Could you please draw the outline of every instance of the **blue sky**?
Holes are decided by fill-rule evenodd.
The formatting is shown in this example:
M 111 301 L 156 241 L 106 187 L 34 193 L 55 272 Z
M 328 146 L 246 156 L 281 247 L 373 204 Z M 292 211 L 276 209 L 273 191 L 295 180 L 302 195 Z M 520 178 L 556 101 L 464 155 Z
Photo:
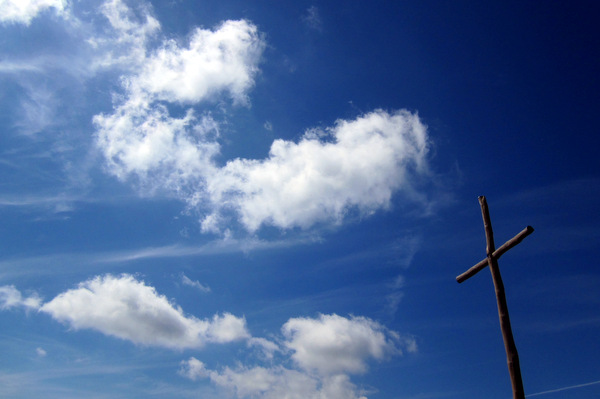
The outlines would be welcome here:
M 486 269 L 459 286 L 454 278 L 485 257 L 485 238 L 477 196 L 487 196 L 497 247 L 530 224 L 536 231 L 500 261 L 527 396 L 552 399 L 597 397 L 600 393 L 600 276 L 596 256 L 600 234 L 600 182 L 597 134 L 599 47 L 593 2 L 535 2 L 417 1 L 385 2 L 151 1 L 0 0 L 0 396 L 7 398 L 291 398 L 350 399 L 510 398 L 511 392 L 491 277 Z

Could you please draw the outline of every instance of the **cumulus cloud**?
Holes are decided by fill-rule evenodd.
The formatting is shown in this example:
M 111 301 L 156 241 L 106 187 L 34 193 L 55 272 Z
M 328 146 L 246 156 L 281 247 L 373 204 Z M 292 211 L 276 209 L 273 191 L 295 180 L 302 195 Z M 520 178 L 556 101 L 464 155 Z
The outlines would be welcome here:
M 208 177 L 207 192 L 214 207 L 220 210 L 226 206 L 238 213 L 241 221 L 249 231 L 255 231 L 263 224 L 270 224 L 282 228 L 309 227 L 319 222 L 340 222 L 350 209 L 355 208 L 367 214 L 379 209 L 389 207 L 393 192 L 401 190 L 410 197 L 416 195 L 412 185 L 417 176 L 427 174 L 427 163 L 428 139 L 425 126 L 416 115 L 404 110 L 390 113 L 380 109 L 352 120 L 338 120 L 334 127 L 323 130 L 309 130 L 298 143 L 282 140 L 273 141 L 268 159 L 262 160 L 237 159 L 229 162 L 214 174 Z M 205 231 L 215 225 L 206 222 Z M 206 221 L 215 220 L 212 214 Z
M 40 13 L 48 9 L 53 9 L 59 13 L 63 12 L 67 6 L 67 0 L 0 0 L 0 22 L 19 23 L 29 25 L 33 19 Z
M 226 91 L 236 103 L 246 103 L 246 92 L 254 85 L 254 78 L 258 71 L 258 64 L 265 45 L 257 30 L 256 26 L 245 20 L 229 21 L 224 22 L 214 30 L 197 28 L 192 35 L 187 47 L 182 48 L 173 40 L 167 42 L 157 51 L 145 61 L 141 73 L 127 80 L 127 88 L 134 95 L 153 96 L 157 99 L 173 102 L 194 103 L 205 100 Z
M 199 203 L 213 210 L 201 219 L 203 231 L 219 232 L 228 220 L 224 215 L 232 211 L 247 230 L 253 232 L 266 224 L 285 229 L 298 227 L 308 228 L 319 222 L 339 223 L 353 208 L 365 215 L 389 207 L 394 193 L 400 191 L 410 200 L 421 200 L 414 183 L 428 174 L 427 155 L 429 146 L 426 128 L 417 115 L 404 110 L 391 113 L 378 110 L 351 120 L 338 120 L 334 127 L 323 130 L 309 130 L 299 142 L 277 140 L 272 144 L 268 159 L 261 160 L 236 159 L 219 168 L 212 159 L 219 153 L 218 124 L 209 116 L 204 116 L 200 122 L 191 111 L 179 119 L 170 117 L 165 107 L 141 102 L 133 106 L 129 103 L 119 107 L 113 115 L 97 115 L 94 120 L 98 128 L 98 144 L 103 149 L 110 171 L 123 181 L 133 174 L 152 187 L 168 188 L 191 203 Z
M 121 106 L 111 115 L 98 115 L 93 118 L 97 128 L 97 145 L 103 150 L 108 171 L 123 181 L 131 175 L 137 176 L 141 184 L 146 186 L 151 190 L 158 188 L 166 189 L 176 193 L 183 193 L 190 184 L 200 184 L 203 175 L 212 167 L 211 158 L 219 152 L 219 146 L 217 142 L 206 138 L 218 132 L 216 124 L 209 115 L 198 119 L 190 109 L 182 118 L 175 118 L 170 116 L 165 106 L 160 104 L 152 105 L 148 103 L 128 103 Z
M 129 275 L 116 276 L 105 275 L 80 283 L 78 287 L 62 293 L 41 307 L 40 311 L 47 313 L 57 320 L 67 324 L 74 329 L 92 329 L 108 335 L 127 340 L 137 344 L 178 349 L 201 347 L 207 343 L 224 343 L 249 338 L 245 320 L 227 313 L 203 320 L 184 315 L 181 308 L 173 304 L 165 297 L 157 293 L 155 289 Z
M 0 286 L 0 310 L 8 310 L 14 308 L 23 308 L 29 310 L 36 310 L 40 307 L 41 301 L 40 297 L 36 294 L 34 294 L 28 297 L 23 297 L 22 293 L 13 285 L 7 285 L 5 286 Z
M 323 378 L 300 371 L 288 369 L 281 366 L 267 368 L 258 366 L 249 368 L 242 366 L 233 369 L 226 367 L 220 372 L 207 369 L 204 363 L 193 357 L 181 364 L 180 374 L 193 380 L 208 378 L 216 385 L 227 391 L 236 398 L 287 399 L 367 399 L 362 396 L 356 386 L 350 382 L 349 377 L 345 375 L 339 375 Z
M 369 359 L 382 360 L 401 353 L 402 347 L 409 351 L 415 351 L 416 347 L 413 339 L 400 337 L 398 333 L 389 330 L 373 320 L 362 317 L 344 317 L 333 315 L 321 315 L 317 318 L 291 318 L 282 328 L 283 338 L 282 343 L 297 368 L 288 368 L 281 365 L 259 366 L 249 367 L 239 364 L 235 368 L 225 367 L 219 371 L 210 369 L 201 361 L 193 357 L 181 363 L 180 374 L 192 380 L 207 379 L 237 398 L 252 398 L 273 399 L 277 398 L 302 399 L 366 399 L 364 392 L 351 381 L 350 374 L 365 373 Z M 281 363 L 286 364 L 286 358 Z
M 402 348 L 397 344 L 402 344 L 410 351 L 417 350 L 413 340 L 407 337 L 402 340 L 398 334 L 388 330 L 380 324 L 370 319 L 363 317 L 355 317 L 347 318 L 334 315 L 321 315 L 318 319 L 306 318 L 294 318 L 285 323 L 282 330 L 286 338 L 285 346 L 293 351 L 292 358 L 301 368 L 308 370 L 314 370 L 321 374 L 327 375 L 343 373 L 364 373 L 367 369 L 367 361 L 371 359 L 382 360 L 392 355 L 401 353 Z
M 247 103 L 246 93 L 253 85 L 264 43 L 255 26 L 247 21 L 225 21 L 216 30 L 196 29 L 187 47 L 180 47 L 176 41 L 168 41 L 140 64 L 141 72 L 123 78 L 126 93 L 115 107 L 114 113 L 95 115 L 97 144 L 105 156 L 109 172 L 123 180 L 132 175 L 136 176 L 142 184 L 150 188 L 165 188 L 191 201 L 197 188 L 202 186 L 206 175 L 213 174 L 214 165 L 212 159 L 219 151 L 220 147 L 216 139 L 219 133 L 219 125 L 208 113 L 198 117 L 190 107 L 181 118 L 172 116 L 164 102 L 183 104 L 195 103 L 215 98 L 226 92 L 235 103 Z

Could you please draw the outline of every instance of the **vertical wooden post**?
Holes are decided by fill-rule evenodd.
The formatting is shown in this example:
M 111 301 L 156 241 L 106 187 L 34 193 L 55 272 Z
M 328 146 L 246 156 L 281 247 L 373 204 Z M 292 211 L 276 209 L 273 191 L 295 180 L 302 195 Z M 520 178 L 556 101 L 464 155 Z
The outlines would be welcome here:
M 468 279 L 482 270 L 485 266 L 489 266 L 494 284 L 501 329 L 507 357 L 508 366 L 513 392 L 513 399 L 525 399 L 518 355 L 512 332 L 504 288 L 498 265 L 498 260 L 502 255 L 515 246 L 534 231 L 532 227 L 528 226 L 515 236 L 497 249 L 495 249 L 492 226 L 487 203 L 486 198 L 480 195 L 479 200 L 481 207 L 487 243 L 486 250 L 486 259 L 482 260 L 462 274 L 456 277 L 457 282 L 461 283 Z
M 513 337 L 504 288 L 497 260 L 493 255 L 495 248 L 493 233 L 488 207 L 485 197 L 480 196 L 479 200 L 481 207 L 487 243 L 487 260 L 491 273 L 495 289 L 498 310 L 502 334 L 506 351 L 508 367 L 512 385 L 513 395 L 513 399 L 525 399 L 524 391 L 517 348 Z

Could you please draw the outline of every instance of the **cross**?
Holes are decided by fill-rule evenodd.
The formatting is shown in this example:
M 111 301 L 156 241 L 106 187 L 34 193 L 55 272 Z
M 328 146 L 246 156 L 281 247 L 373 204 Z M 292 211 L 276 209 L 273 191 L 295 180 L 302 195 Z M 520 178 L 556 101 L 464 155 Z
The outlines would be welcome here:
M 489 266 L 491 272 L 496 294 L 498 311 L 503 339 L 506 352 L 509 372 L 511 379 L 513 394 L 513 399 L 525 399 L 518 355 L 512 332 L 504 288 L 498 264 L 498 259 L 506 252 L 522 241 L 523 239 L 534 231 L 532 227 L 528 226 L 514 237 L 497 249 L 495 247 L 493 236 L 493 232 L 487 203 L 484 196 L 478 197 L 481 208 L 486 237 L 487 247 L 486 249 L 487 257 L 456 278 L 457 282 L 461 283 L 474 275 L 487 266 Z

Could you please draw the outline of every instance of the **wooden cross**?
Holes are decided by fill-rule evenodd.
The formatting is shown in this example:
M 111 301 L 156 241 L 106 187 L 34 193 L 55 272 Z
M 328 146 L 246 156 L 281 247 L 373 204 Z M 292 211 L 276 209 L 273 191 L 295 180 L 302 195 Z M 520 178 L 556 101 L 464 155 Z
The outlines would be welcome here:
M 534 231 L 532 227 L 528 226 L 514 237 L 497 249 L 495 247 L 493 236 L 493 232 L 487 203 L 484 196 L 480 196 L 479 200 L 481 207 L 486 237 L 487 245 L 486 251 L 487 257 L 456 278 L 457 282 L 461 283 L 477 273 L 489 265 L 492 276 L 496 294 L 499 317 L 507 358 L 508 367 L 512 385 L 513 395 L 513 399 L 525 399 L 518 355 L 512 332 L 504 288 L 499 269 L 498 260 L 502 255 L 522 241 L 523 239 Z

